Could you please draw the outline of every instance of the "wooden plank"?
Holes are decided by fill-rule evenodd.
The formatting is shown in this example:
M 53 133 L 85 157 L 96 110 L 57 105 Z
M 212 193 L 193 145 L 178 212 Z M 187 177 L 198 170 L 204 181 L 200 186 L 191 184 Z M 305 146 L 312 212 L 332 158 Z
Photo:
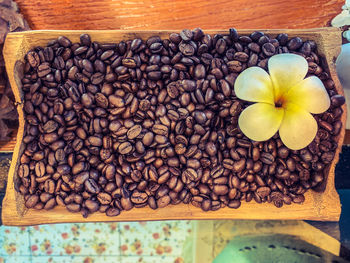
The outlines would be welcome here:
M 72 1 L 62 0 L 49 1 L 45 0 L 16 0 L 21 10 L 32 29 L 119 29 L 145 29 L 149 30 L 166 29 L 176 30 L 186 28 L 200 27 L 204 29 L 213 29 L 234 27 L 239 28 L 304 28 L 323 27 L 328 25 L 331 19 L 340 13 L 344 0 L 319 0 L 315 1 L 305 0 L 233 0 L 191 0 L 147 0 L 139 1 L 131 0 L 127 1 L 95 0 L 76 0 Z
M 294 204 L 278 208 L 271 204 L 258 204 L 254 202 L 247 203 L 243 202 L 241 207 L 237 210 L 226 208 L 213 212 L 205 212 L 198 208 L 188 205 L 182 204 L 174 206 L 172 205 L 162 209 L 152 210 L 146 207 L 123 212 L 117 217 L 108 217 L 104 214 L 96 213 L 85 219 L 79 214 L 70 213 L 64 207 L 57 207 L 52 210 L 43 212 L 24 208 L 23 197 L 14 190 L 14 183 L 18 159 L 21 153 L 21 144 L 24 128 L 23 107 L 21 103 L 18 108 L 20 120 L 19 132 L 10 170 L 2 217 L 4 224 L 11 225 L 29 225 L 47 223 L 70 222 L 126 221 L 141 220 L 199 219 L 301 219 L 335 221 L 339 220 L 340 212 L 340 204 L 339 197 L 334 187 L 334 169 L 338 159 L 340 147 L 337 149 L 335 158 L 332 162 L 326 187 L 323 193 L 308 191 L 305 195 L 306 200 L 302 205 Z M 21 102 L 19 65 L 18 61 L 23 59 L 24 55 L 29 49 L 39 45 L 44 46 L 48 41 L 63 35 L 69 37 L 73 42 L 78 40 L 82 31 L 31 31 L 22 33 L 12 33 L 8 35 L 4 49 L 4 55 L 7 67 L 7 71 L 17 102 Z M 339 93 L 344 94 L 336 77 L 334 59 L 339 54 L 341 41 L 339 31 L 331 28 L 303 30 L 264 30 L 271 35 L 275 35 L 280 32 L 285 32 L 292 36 L 299 36 L 305 39 L 315 40 L 318 45 L 318 49 L 328 62 L 329 71 L 335 83 Z M 168 36 L 169 31 L 83 31 L 90 34 L 93 40 L 104 42 L 113 42 L 130 39 L 137 37 L 144 39 L 152 35 L 159 35 L 164 38 Z M 345 130 L 344 128 L 339 135 L 339 146 L 343 141 Z M 217 33 L 224 34 L 228 31 L 216 31 L 205 31 L 211 34 Z M 253 30 L 240 30 L 240 34 L 249 34 Z M 344 113 L 341 120 L 345 123 L 346 115 Z M 346 114 L 346 108 L 344 104 L 343 108 Z

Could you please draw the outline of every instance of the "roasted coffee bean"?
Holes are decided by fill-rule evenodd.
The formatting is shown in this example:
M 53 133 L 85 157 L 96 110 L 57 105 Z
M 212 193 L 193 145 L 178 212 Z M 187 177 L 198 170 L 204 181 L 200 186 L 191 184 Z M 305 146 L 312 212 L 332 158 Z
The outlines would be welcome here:
M 128 139 L 133 139 L 137 137 L 141 133 L 142 129 L 141 125 L 136 125 L 134 126 L 128 130 L 127 135 Z
M 37 53 L 33 51 L 29 51 L 26 57 L 30 66 L 34 68 L 37 68 L 40 63 L 40 59 L 38 54 Z
M 18 174 L 20 178 L 23 178 L 28 177 L 30 172 L 29 167 L 27 164 L 21 164 L 18 169 Z
M 106 210 L 106 215 L 111 217 L 114 216 L 118 216 L 120 214 L 120 210 L 117 208 L 111 207 Z
M 31 195 L 25 202 L 25 206 L 28 208 L 32 208 L 38 203 L 39 199 L 40 198 L 36 195 Z
M 190 41 L 192 39 L 193 35 L 192 31 L 187 29 L 185 29 L 180 32 L 180 36 L 182 39 L 182 40 L 186 41 Z
M 89 193 L 95 194 L 99 192 L 100 190 L 98 185 L 94 179 L 89 179 L 87 180 L 86 180 L 84 184 L 86 191 L 91 192 Z
M 266 197 L 270 194 L 271 190 L 270 188 L 265 186 L 266 187 L 259 187 L 256 191 L 256 192 L 261 198 L 265 198 Z
M 100 203 L 101 204 L 103 205 L 110 204 L 112 200 L 112 198 L 108 193 L 102 192 L 97 195 L 97 199 Z
M 206 145 L 206 152 L 207 152 L 209 156 L 213 156 L 216 155 L 217 151 L 217 149 L 216 145 L 212 142 L 208 142 Z
M 72 204 L 67 204 L 66 207 L 68 211 L 73 212 L 78 212 L 82 209 L 81 208 L 80 204 L 70 203 Z
M 340 95 L 335 95 L 331 97 L 331 106 L 334 107 L 339 107 L 345 103 L 345 99 L 344 96 Z
M 84 202 L 86 203 L 84 203 L 86 208 L 88 208 L 89 212 L 93 213 L 97 211 L 98 211 L 99 207 L 99 206 L 98 202 L 97 202 L 89 199 Z
M 123 142 L 125 143 L 120 144 L 118 148 L 119 153 L 125 155 L 125 154 L 129 154 L 133 149 L 132 145 L 128 142 Z
M 52 120 L 49 120 L 48 123 L 47 121 L 43 127 L 44 132 L 47 133 L 51 133 L 55 131 L 59 126 L 58 123 Z
M 167 206 L 170 202 L 171 200 L 169 195 L 166 195 L 162 197 L 157 200 L 157 204 L 158 208 L 163 208 Z
M 213 190 L 216 195 L 226 195 L 228 192 L 229 191 L 227 186 L 222 184 L 223 185 L 214 185 L 214 186 Z
M 243 158 L 239 160 L 235 162 L 234 162 L 233 166 L 233 170 L 238 173 L 242 171 L 243 171 L 243 168 L 244 170 L 246 164 L 246 160 Z
M 287 45 L 288 49 L 291 50 L 296 50 L 300 48 L 302 46 L 303 42 L 301 39 L 302 38 L 297 37 L 293 37 L 295 38 L 290 39 Z
M 183 179 L 184 177 L 183 182 L 187 184 L 188 183 L 190 183 L 190 181 L 197 181 L 198 179 L 198 173 L 192 168 L 188 168 L 182 173 Z
M 241 205 L 241 204 L 240 200 L 231 200 L 228 204 L 227 203 L 228 207 L 236 209 L 240 207 Z
M 275 159 L 273 155 L 269 153 L 263 152 L 260 157 L 260 159 L 264 164 L 271 165 L 275 160 Z
M 249 58 L 249 55 L 243 52 L 236 52 L 234 55 L 234 59 L 241 62 L 247 62 Z
M 71 170 L 70 166 L 63 164 L 61 166 L 60 164 L 57 168 L 57 172 L 62 175 L 65 175 L 70 173 L 71 171 Z
M 149 132 L 145 134 L 142 141 L 145 146 L 148 146 L 152 144 L 154 138 L 154 134 L 151 132 Z
M 159 124 L 155 124 L 154 126 L 153 124 L 152 131 L 156 134 L 166 136 L 168 135 L 168 127 L 164 126 L 166 125 Z
M 132 193 L 131 197 L 131 201 L 135 204 L 141 204 L 147 202 L 148 196 L 145 192 L 140 192 L 136 190 Z
M 273 45 L 270 43 L 266 43 L 262 46 L 262 50 L 265 55 L 269 57 L 274 55 L 275 53 L 275 49 L 274 45 Z
M 56 206 L 56 202 L 55 198 L 51 198 L 51 199 L 47 201 L 44 207 L 45 210 L 49 210 L 52 209 Z

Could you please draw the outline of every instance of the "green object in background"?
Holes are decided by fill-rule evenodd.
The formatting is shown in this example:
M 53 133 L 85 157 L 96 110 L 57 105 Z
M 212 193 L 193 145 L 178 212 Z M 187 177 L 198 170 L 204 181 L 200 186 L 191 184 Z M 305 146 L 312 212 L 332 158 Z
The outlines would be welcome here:
M 234 238 L 214 260 L 213 263 L 315 263 L 341 263 L 348 262 L 334 255 L 308 243 L 296 237 L 287 235 L 275 234 L 277 235 L 247 236 L 242 236 Z

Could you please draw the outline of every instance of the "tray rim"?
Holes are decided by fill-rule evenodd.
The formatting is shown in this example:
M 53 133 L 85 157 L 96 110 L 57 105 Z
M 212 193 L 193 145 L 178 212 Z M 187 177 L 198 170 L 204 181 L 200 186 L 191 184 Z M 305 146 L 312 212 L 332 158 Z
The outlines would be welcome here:
M 182 204 L 155 210 L 148 208 L 138 208 L 122 212 L 119 216 L 110 218 L 101 213 L 96 213 L 85 219 L 78 213 L 71 213 L 61 206 L 45 212 L 30 209 L 22 216 L 17 212 L 20 208 L 15 195 L 14 184 L 14 179 L 24 128 L 23 107 L 19 90 L 14 75 L 15 62 L 12 53 L 14 49 L 22 54 L 22 58 L 26 51 L 23 49 L 31 37 L 69 35 L 78 36 L 82 33 L 90 33 L 93 37 L 99 35 L 109 35 L 109 34 L 132 37 L 146 35 L 167 35 L 176 30 L 140 30 L 136 31 L 126 30 L 38 30 L 32 31 L 9 33 L 6 39 L 4 47 L 4 57 L 6 64 L 6 68 L 18 107 L 17 107 L 21 121 L 17 136 L 17 140 L 9 173 L 6 194 L 3 202 L 2 217 L 3 225 L 28 225 L 48 223 L 83 222 L 124 221 L 190 219 L 304 219 L 325 221 L 338 221 L 340 214 L 340 204 L 339 197 L 334 187 L 334 168 L 338 160 L 345 133 L 346 108 L 344 104 L 342 118 L 343 126 L 339 138 L 339 145 L 334 159 L 330 167 L 325 191 L 321 194 L 309 191 L 305 194 L 306 200 L 303 205 L 294 204 L 277 208 L 270 204 L 257 204 L 253 201 L 249 203 L 243 202 L 241 207 L 236 210 L 225 208 L 212 212 L 204 212 L 199 208 L 189 205 Z M 259 30 L 271 35 L 277 34 L 282 32 L 303 37 L 309 36 L 318 37 L 325 47 L 335 38 L 339 38 L 334 49 L 330 50 L 330 54 L 321 54 L 326 58 L 329 71 L 339 93 L 344 95 L 335 71 L 335 59 L 339 53 L 341 43 L 340 30 L 333 28 L 321 28 L 317 29 L 265 29 Z M 212 34 L 218 33 L 227 34 L 228 30 L 205 30 L 205 33 Z M 328 194 L 332 199 L 332 203 L 324 204 L 324 194 Z M 249 34 L 257 29 L 245 29 L 237 31 L 242 34 Z M 304 210 L 306 203 L 311 207 L 307 214 Z M 255 215 L 246 212 L 241 214 L 242 209 L 249 210 Z M 262 208 L 269 208 L 268 214 L 264 213 Z M 326 206 L 317 207 L 322 204 Z

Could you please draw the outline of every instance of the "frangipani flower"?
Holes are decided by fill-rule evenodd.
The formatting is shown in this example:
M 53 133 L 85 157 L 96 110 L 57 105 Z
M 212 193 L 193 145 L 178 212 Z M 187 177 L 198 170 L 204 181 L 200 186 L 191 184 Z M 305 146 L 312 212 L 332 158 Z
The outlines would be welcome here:
M 257 67 L 251 67 L 243 71 L 237 78 L 235 84 L 235 92 L 237 97 L 243 100 L 256 103 L 249 106 L 240 114 L 238 122 L 240 128 L 245 135 L 249 138 L 256 141 L 265 141 L 269 139 L 278 131 L 282 142 L 289 148 L 295 150 L 303 148 L 312 142 L 316 135 L 318 126 L 316 121 L 310 113 L 317 114 L 324 112 L 330 107 L 330 100 L 326 90 L 321 80 L 315 76 L 305 78 L 308 71 L 308 62 L 301 56 L 287 53 L 273 56 L 269 59 L 268 64 L 269 74 L 261 68 Z

